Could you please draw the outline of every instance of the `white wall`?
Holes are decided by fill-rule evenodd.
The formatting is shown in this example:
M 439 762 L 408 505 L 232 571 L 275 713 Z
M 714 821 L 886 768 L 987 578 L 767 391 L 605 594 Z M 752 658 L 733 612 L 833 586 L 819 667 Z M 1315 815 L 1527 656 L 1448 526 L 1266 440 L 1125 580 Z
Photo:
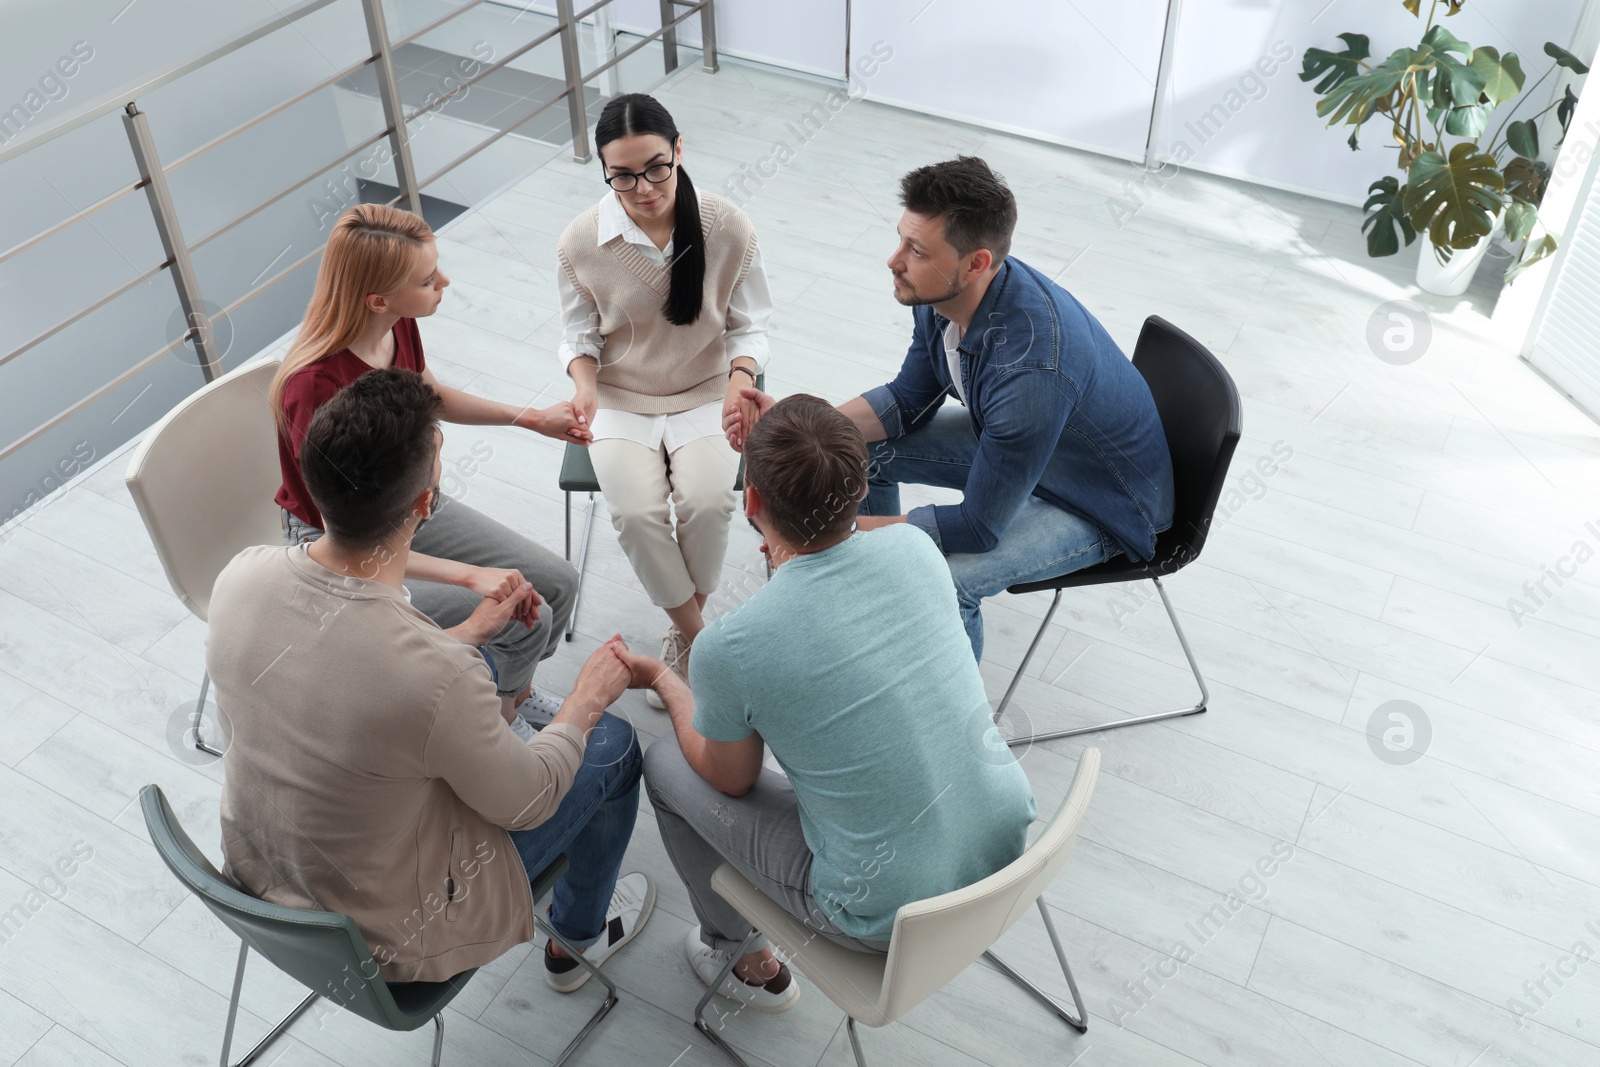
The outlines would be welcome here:
M 1342 51 L 1338 33 L 1361 33 L 1371 38 L 1372 63 L 1400 47 L 1415 47 L 1424 24 L 1394 0 L 1377 3 L 1264 3 L 1259 0 L 1183 0 L 1165 112 L 1153 138 L 1160 160 L 1180 158 L 1180 141 L 1195 155 L 1188 166 L 1310 193 L 1342 202 L 1361 204 L 1372 181 L 1396 171 L 1388 132 L 1377 118 L 1363 127 L 1361 151 L 1347 148 L 1348 127 L 1327 128 L 1315 112 L 1316 97 L 1311 83 L 1299 81 L 1300 57 L 1308 46 Z M 1473 46 L 1488 45 L 1519 54 L 1530 83 L 1553 62 L 1542 52 L 1545 41 L 1569 44 L 1586 0 L 1475 0 L 1458 15 L 1441 20 L 1452 33 Z M 1293 56 L 1256 85 L 1240 84 L 1260 57 L 1270 56 L 1274 47 Z M 1203 140 L 1190 127 L 1217 104 L 1229 111 L 1225 125 L 1215 119 L 1205 128 L 1210 140 Z M 1532 100 L 1519 115 L 1530 116 L 1538 111 Z
M 1154 100 L 1167 0 L 1127 0 L 1114 4 L 1047 4 L 1032 0 L 985 0 L 984 4 L 945 0 L 854 0 L 851 11 L 852 56 L 866 55 L 879 40 L 893 49 L 894 62 L 884 64 L 868 85 L 870 99 L 1121 156 L 1142 159 Z

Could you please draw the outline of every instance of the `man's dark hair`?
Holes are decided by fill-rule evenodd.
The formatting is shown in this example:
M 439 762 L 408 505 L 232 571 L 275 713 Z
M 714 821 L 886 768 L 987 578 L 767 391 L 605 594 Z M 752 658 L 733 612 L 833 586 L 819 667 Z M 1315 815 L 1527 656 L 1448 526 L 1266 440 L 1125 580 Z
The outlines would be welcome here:
M 868 449 L 856 425 L 824 400 L 812 395 L 796 394 L 779 401 L 758 421 L 745 442 L 746 481 L 760 492 L 766 517 L 784 540 L 796 546 L 835 539 L 850 528 L 867 485 Z
M 433 466 L 438 444 L 435 428 L 444 408 L 442 398 L 415 372 L 390 367 L 365 373 L 319 408 L 307 429 L 300 457 L 302 478 L 323 520 L 324 530 L 346 546 L 371 549 L 386 540 L 407 518 L 416 499 L 433 482 Z
M 923 166 L 908 173 L 901 180 L 900 202 L 904 208 L 918 215 L 944 218 L 944 237 L 963 258 L 982 248 L 990 250 L 996 268 L 1008 254 L 1018 214 L 1015 199 L 1002 177 L 994 172 L 982 158 L 958 155 L 956 159 Z

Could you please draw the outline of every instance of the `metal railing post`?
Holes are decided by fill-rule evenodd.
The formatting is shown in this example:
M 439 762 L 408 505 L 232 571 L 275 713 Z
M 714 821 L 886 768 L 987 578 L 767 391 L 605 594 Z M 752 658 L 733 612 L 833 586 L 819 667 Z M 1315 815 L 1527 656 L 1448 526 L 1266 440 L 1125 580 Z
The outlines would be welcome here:
M 422 202 L 410 149 L 408 131 L 405 120 L 405 111 L 394 72 L 391 44 L 381 0 L 361 0 L 371 46 L 376 57 L 376 71 L 379 94 L 389 132 L 397 183 L 408 209 L 417 216 L 422 217 Z
M 705 0 L 705 5 L 701 10 L 700 16 L 702 40 L 702 52 L 703 70 L 709 73 L 715 73 L 719 70 L 715 23 L 715 9 L 714 0 Z
M 675 17 L 673 0 L 658 0 L 663 31 L 661 39 L 665 73 L 671 74 L 678 66 L 677 37 L 677 28 L 672 24 Z
M 589 145 L 581 63 L 578 46 L 577 29 L 572 0 L 556 0 L 570 125 L 572 136 L 574 162 L 587 163 L 592 160 Z
M 221 373 L 221 354 L 217 352 L 209 317 L 203 306 L 195 272 L 145 115 L 131 101 L 126 107 L 124 121 L 137 167 L 145 188 L 157 231 L 168 260 L 179 301 L 200 361 L 200 368 L 206 382 L 214 381 Z

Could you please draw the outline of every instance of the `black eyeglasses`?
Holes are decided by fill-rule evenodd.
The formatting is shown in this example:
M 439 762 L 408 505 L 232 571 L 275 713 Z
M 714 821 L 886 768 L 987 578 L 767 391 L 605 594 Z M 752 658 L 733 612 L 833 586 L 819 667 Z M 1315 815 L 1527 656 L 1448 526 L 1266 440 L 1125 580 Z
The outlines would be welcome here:
M 612 190 L 619 192 L 631 191 L 636 187 L 641 177 L 651 185 L 656 186 L 663 184 L 669 179 L 675 166 L 673 162 L 655 163 L 641 173 L 617 173 L 604 178 L 604 180 Z

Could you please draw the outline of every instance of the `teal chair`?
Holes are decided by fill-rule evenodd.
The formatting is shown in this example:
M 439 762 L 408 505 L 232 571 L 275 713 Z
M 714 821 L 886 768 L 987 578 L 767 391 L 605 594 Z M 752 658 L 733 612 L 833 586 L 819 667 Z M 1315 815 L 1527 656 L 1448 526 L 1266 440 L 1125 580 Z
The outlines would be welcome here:
M 459 994 L 476 971 L 468 970 L 442 982 L 387 983 L 378 977 L 378 967 L 354 921 L 348 915 L 270 904 L 238 890 L 217 871 L 179 824 L 162 790 L 152 783 L 140 791 L 142 809 L 152 841 L 168 869 L 241 939 L 220 1060 L 221 1067 L 228 1067 L 246 962 L 251 948 L 312 991 L 234 1067 L 249 1066 L 321 996 L 386 1030 L 412 1031 L 432 1020 L 435 1026 L 432 1065 L 439 1067 L 443 1044 L 443 1009 Z M 548 926 L 535 911 L 537 926 L 569 951 L 607 990 L 605 1001 L 554 1063 L 562 1065 L 619 1000 L 616 986 Z M 561 856 L 531 881 L 534 901 L 541 899 L 565 873 L 568 860 Z
M 565 558 L 572 563 L 572 494 L 585 492 L 588 496 L 578 557 L 575 567 L 579 575 L 579 581 L 564 637 L 570 642 L 574 635 L 588 550 L 596 508 L 596 495 L 601 491 L 586 446 L 568 443 L 565 449 L 558 482 L 559 487 L 565 494 Z M 744 460 L 741 454 L 734 489 L 738 493 L 743 490 Z M 756 377 L 756 388 L 764 391 L 765 379 L 763 374 Z

